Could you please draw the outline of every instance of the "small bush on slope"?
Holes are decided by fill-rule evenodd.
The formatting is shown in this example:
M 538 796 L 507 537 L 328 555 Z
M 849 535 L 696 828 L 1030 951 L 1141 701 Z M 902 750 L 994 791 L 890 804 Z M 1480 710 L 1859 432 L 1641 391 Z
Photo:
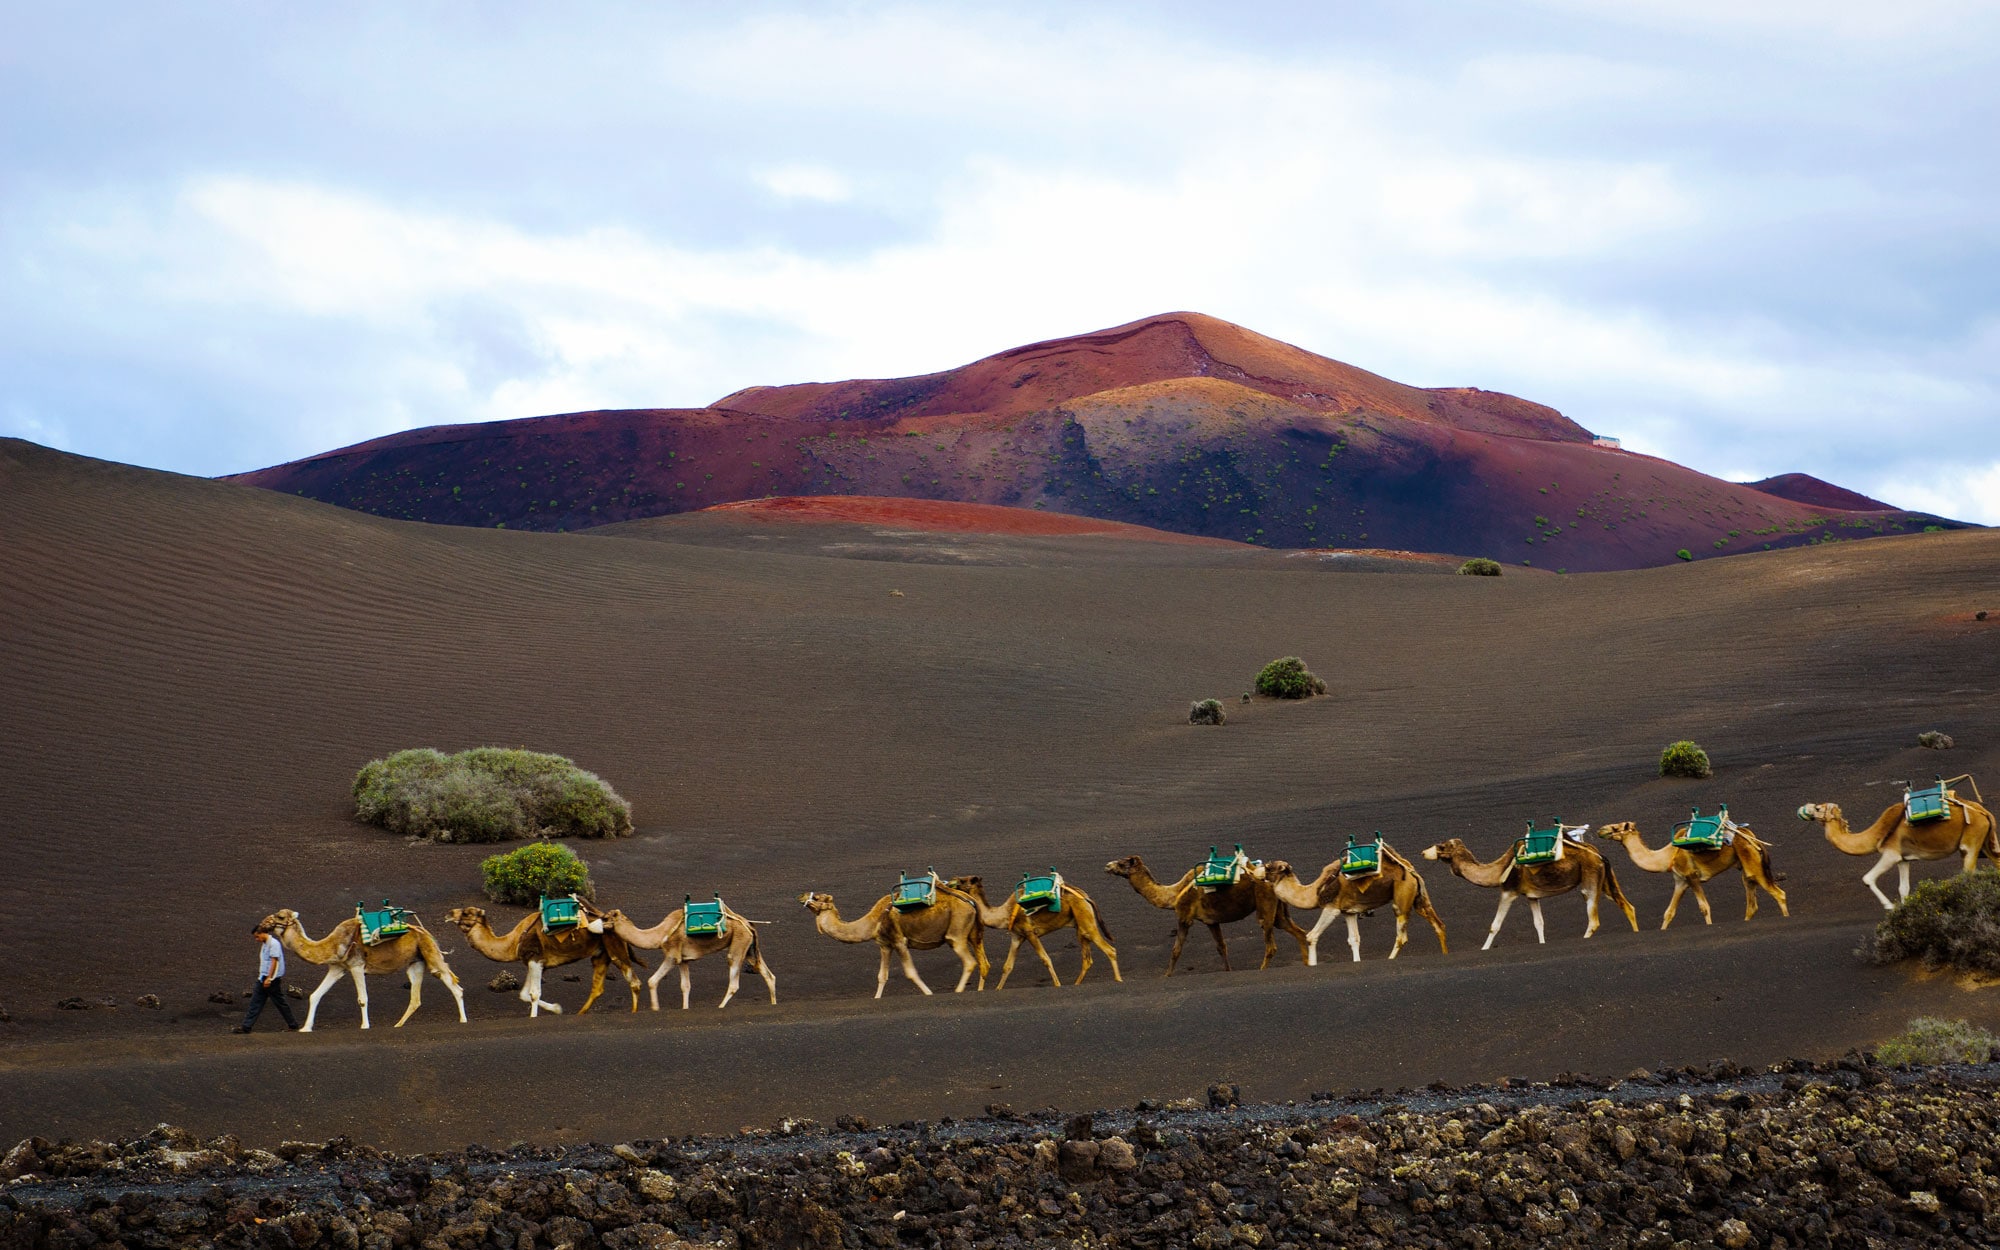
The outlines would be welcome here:
M 448 756 L 431 748 L 417 748 L 369 762 L 357 774 L 353 785 L 357 818 L 401 834 L 461 842 L 500 841 L 537 834 L 589 837 L 623 836 L 632 832 L 630 806 L 605 781 L 561 756 L 505 748 L 476 748 Z
M 1221 703 L 1218 699 L 1210 698 L 1193 702 L 1190 707 L 1189 722 L 1196 724 L 1222 725 L 1226 723 L 1226 717 Z
M 1457 571 L 1460 575 L 1497 577 L 1502 575 L 1502 568 L 1498 562 L 1488 558 L 1473 558 L 1464 562 Z
M 1921 882 L 1883 918 L 1872 935 L 1863 941 L 1859 953 L 1878 964 L 1915 959 L 1930 967 L 2000 975 L 2000 871 L 1988 869 Z
M 1293 655 L 1269 662 L 1256 676 L 1254 687 L 1257 693 L 1270 697 L 1290 699 L 1299 699 L 1326 693 L 1326 684 L 1305 668 L 1303 660 Z
M 594 891 L 586 863 L 566 846 L 549 842 L 538 842 L 512 851 L 487 857 L 481 864 L 484 893 L 495 902 L 528 906 L 536 904 L 541 896 L 562 897 L 574 893 L 587 898 L 593 897 Z
M 1671 744 L 1663 750 L 1660 760 L 1659 771 L 1661 776 L 1674 777 L 1705 778 L 1713 774 L 1708 754 L 1692 740 L 1680 740 Z

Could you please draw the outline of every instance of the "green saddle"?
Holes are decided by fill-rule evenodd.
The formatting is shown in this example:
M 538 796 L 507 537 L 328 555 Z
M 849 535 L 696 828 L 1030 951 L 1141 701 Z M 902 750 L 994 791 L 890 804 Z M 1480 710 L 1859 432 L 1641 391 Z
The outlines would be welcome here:
M 1347 839 L 1345 855 L 1338 871 L 1344 876 L 1372 875 L 1380 871 L 1382 859 L 1382 836 L 1378 830 L 1370 842 L 1357 844 L 1351 836 Z
M 891 901 L 892 907 L 900 912 L 931 906 L 936 899 L 936 873 L 932 870 L 922 877 L 914 878 L 899 875 L 899 882 Z
M 1193 884 L 1198 887 L 1207 890 L 1229 887 L 1237 884 L 1248 862 L 1241 844 L 1236 844 L 1233 855 L 1222 855 L 1212 846 L 1208 857 L 1197 872 Z
M 574 928 L 582 922 L 581 906 L 574 897 L 554 898 L 542 895 L 539 906 L 541 923 L 545 931 L 555 932 Z
M 1949 806 L 1947 785 L 1940 778 L 1935 786 L 1918 789 L 1906 788 L 1905 799 L 1906 817 L 1910 823 L 1919 823 L 1943 818 L 1948 814 Z
M 1702 816 L 1698 808 L 1692 810 L 1689 822 L 1677 829 L 1670 845 L 1678 848 L 1696 850 L 1716 850 L 1730 845 L 1734 839 L 1735 827 L 1729 818 L 1726 805 L 1721 805 L 1713 816 Z
M 1024 875 L 1019 891 L 1019 907 L 1030 912 L 1062 912 L 1061 890 L 1062 878 L 1053 867 L 1048 874 L 1036 876 Z
M 408 910 L 393 906 L 385 898 L 379 910 L 367 909 L 364 904 L 357 902 L 356 915 L 360 922 L 362 942 L 366 945 L 371 945 L 410 932 L 412 915 Z
M 1530 822 L 1526 834 L 1519 845 L 1515 858 L 1517 865 L 1532 866 L 1554 862 L 1560 858 L 1562 851 L 1562 825 L 1558 820 L 1549 827 L 1538 829 Z
M 691 937 L 716 937 L 725 936 L 727 931 L 727 920 L 723 903 L 718 892 L 712 902 L 694 903 L 688 895 L 684 904 L 684 933 Z

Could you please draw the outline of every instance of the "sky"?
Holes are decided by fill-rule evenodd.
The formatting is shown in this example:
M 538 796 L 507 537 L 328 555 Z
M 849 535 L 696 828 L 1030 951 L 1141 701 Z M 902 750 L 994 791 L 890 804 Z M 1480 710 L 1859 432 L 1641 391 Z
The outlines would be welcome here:
M 700 406 L 746 385 L 932 373 L 1017 345 L 1182 309 L 1200 311 L 1411 384 L 1485 387 L 1544 402 L 1625 445 L 1737 481 L 1802 470 L 1906 507 L 2000 525 L 2000 4 L 1989 0 L 1524 0 L 1520 3 L 797 4 L 50 4 L 0 0 L 0 433 L 92 456 L 205 476 L 247 470 L 414 427 L 599 408 Z

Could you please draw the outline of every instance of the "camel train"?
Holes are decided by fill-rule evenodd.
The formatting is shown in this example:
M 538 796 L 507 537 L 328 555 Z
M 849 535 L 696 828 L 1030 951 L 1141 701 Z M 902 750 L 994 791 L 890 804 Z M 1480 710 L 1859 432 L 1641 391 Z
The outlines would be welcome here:
M 1307 881 L 1287 862 L 1216 852 L 1169 883 L 1157 880 L 1137 854 L 1104 865 L 1147 902 L 1174 915 L 1175 933 L 1164 974 L 1173 975 L 1194 925 L 1208 928 L 1225 971 L 1231 967 L 1222 925 L 1254 919 L 1263 933 L 1262 969 L 1275 957 L 1280 930 L 1297 941 L 1304 965 L 1317 966 L 1319 937 L 1335 920 L 1344 920 L 1351 960 L 1361 960 L 1360 918 L 1388 906 L 1396 919 L 1389 960 L 1401 954 L 1412 914 L 1426 921 L 1447 953 L 1447 934 L 1417 866 L 1379 834 L 1348 846 Z M 1082 962 L 1071 984 L 1082 982 L 1099 952 L 1122 983 L 1117 951 L 1097 903 L 1053 869 L 1023 881 L 996 905 L 978 876 L 907 875 L 854 920 L 843 919 L 831 894 L 808 891 L 797 896 L 818 932 L 839 942 L 877 946 L 876 999 L 884 995 L 894 964 L 924 996 L 933 993 L 912 960 L 912 951 L 950 948 L 961 964 L 955 992 L 985 987 L 991 970 L 983 938 L 989 929 L 1009 935 L 996 989 L 1005 987 L 1023 945 L 1033 950 L 1055 987 L 1065 984 L 1043 940 L 1064 927 L 1075 931 Z M 563 1011 L 541 993 L 546 969 L 589 960 L 594 975 L 581 1015 L 597 1001 L 613 968 L 629 987 L 631 1012 L 638 1011 L 642 951 L 659 951 L 663 961 L 647 982 L 652 1011 L 660 1010 L 658 986 L 670 970 L 678 970 L 683 1011 L 690 1004 L 690 964 L 709 954 L 726 954 L 727 986 L 719 1008 L 736 998 L 745 969 L 761 977 L 775 1005 L 778 982 L 761 949 L 760 925 L 729 908 L 718 894 L 711 903 L 688 901 L 649 928 L 578 897 L 548 898 L 504 933 L 493 932 L 481 907 L 462 907 L 446 913 L 475 951 L 497 962 L 526 965 L 519 996 L 532 1016 Z M 1457 837 L 1425 847 L 1418 858 L 1501 896 L 1481 950 L 1491 949 L 1515 900 L 1527 899 L 1539 942 L 1547 942 L 1542 902 L 1575 891 L 1586 898 L 1586 939 L 1600 928 L 1600 903 L 1609 900 L 1637 932 L 1639 920 L 1606 855 L 1586 835 L 1590 827 L 1552 823 L 1517 836 L 1497 858 L 1483 862 Z M 1970 801 L 1953 788 L 1969 776 L 1911 789 L 1862 830 L 1852 830 L 1837 803 L 1808 803 L 1797 809 L 1800 819 L 1820 824 L 1829 843 L 1845 854 L 1877 858 L 1861 880 L 1886 909 L 1895 905 L 1876 883 L 1892 866 L 1899 872 L 1900 897 L 1910 895 L 1910 863 L 1959 857 L 1963 872 L 1975 871 L 1981 855 L 2000 863 L 2000 834 L 1974 783 Z M 303 1031 L 313 1030 L 321 1000 L 344 975 L 354 982 L 363 1028 L 371 1027 L 366 975 L 404 972 L 411 988 L 398 1028 L 417 1011 L 426 972 L 444 982 L 465 1022 L 464 990 L 434 938 L 413 914 L 385 903 L 378 911 L 361 907 L 319 940 L 308 937 L 297 912 L 281 908 L 260 923 L 293 954 L 327 970 L 312 994 Z M 1703 885 L 1734 869 L 1743 879 L 1746 921 L 1757 915 L 1760 890 L 1788 917 L 1789 903 L 1767 842 L 1722 809 L 1705 817 L 1698 809 L 1657 847 L 1630 821 L 1599 826 L 1595 839 L 1618 843 L 1641 872 L 1671 874 L 1675 883 L 1659 927 L 1669 927 L 1685 894 L 1692 891 L 1705 925 L 1714 921 Z M 1320 912 L 1309 932 L 1292 919 L 1293 910 Z

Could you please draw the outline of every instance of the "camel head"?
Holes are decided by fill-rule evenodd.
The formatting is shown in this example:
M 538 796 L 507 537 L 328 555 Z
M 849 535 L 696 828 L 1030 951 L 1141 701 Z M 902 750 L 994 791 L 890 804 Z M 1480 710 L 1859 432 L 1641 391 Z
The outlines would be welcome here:
M 285 930 L 300 923 L 296 913 L 290 909 L 281 909 L 261 919 L 258 926 L 267 930 L 273 935 L 282 939 Z
M 1425 848 L 1421 853 L 1423 858 L 1432 862 L 1440 861 L 1453 862 L 1460 858 L 1471 858 L 1470 851 L 1461 839 L 1452 838 Z
M 945 888 L 961 892 L 968 893 L 978 890 L 983 889 L 983 878 L 977 875 L 952 877 L 943 882 Z
M 800 894 L 797 900 L 816 915 L 826 912 L 834 907 L 834 901 L 830 895 L 826 894 L 807 891 Z
M 1840 817 L 1841 812 L 1837 804 L 1829 803 L 1807 803 L 1798 808 L 1798 816 L 1805 821 L 1818 821 L 1823 822 Z
M 1107 873 L 1129 879 L 1140 869 L 1141 865 L 1140 857 L 1133 855 L 1106 863 L 1105 869 Z
M 1636 825 L 1632 822 L 1621 822 L 1609 822 L 1599 826 L 1595 829 L 1596 836 L 1611 841 L 1622 842 L 1628 837 L 1638 832 Z
M 1281 882 L 1288 878 L 1295 877 L 1295 871 L 1287 861 L 1279 860 L 1272 860 L 1262 866 L 1261 870 L 1257 875 L 1262 879 L 1273 882 Z
M 461 930 L 469 932 L 485 923 L 486 917 L 483 909 L 476 906 L 452 909 L 445 914 L 446 922 L 457 925 Z
M 589 918 L 584 922 L 584 927 L 590 932 L 601 935 L 615 927 L 618 922 L 624 919 L 623 912 L 616 908 L 601 913 L 593 909 L 586 909 Z

